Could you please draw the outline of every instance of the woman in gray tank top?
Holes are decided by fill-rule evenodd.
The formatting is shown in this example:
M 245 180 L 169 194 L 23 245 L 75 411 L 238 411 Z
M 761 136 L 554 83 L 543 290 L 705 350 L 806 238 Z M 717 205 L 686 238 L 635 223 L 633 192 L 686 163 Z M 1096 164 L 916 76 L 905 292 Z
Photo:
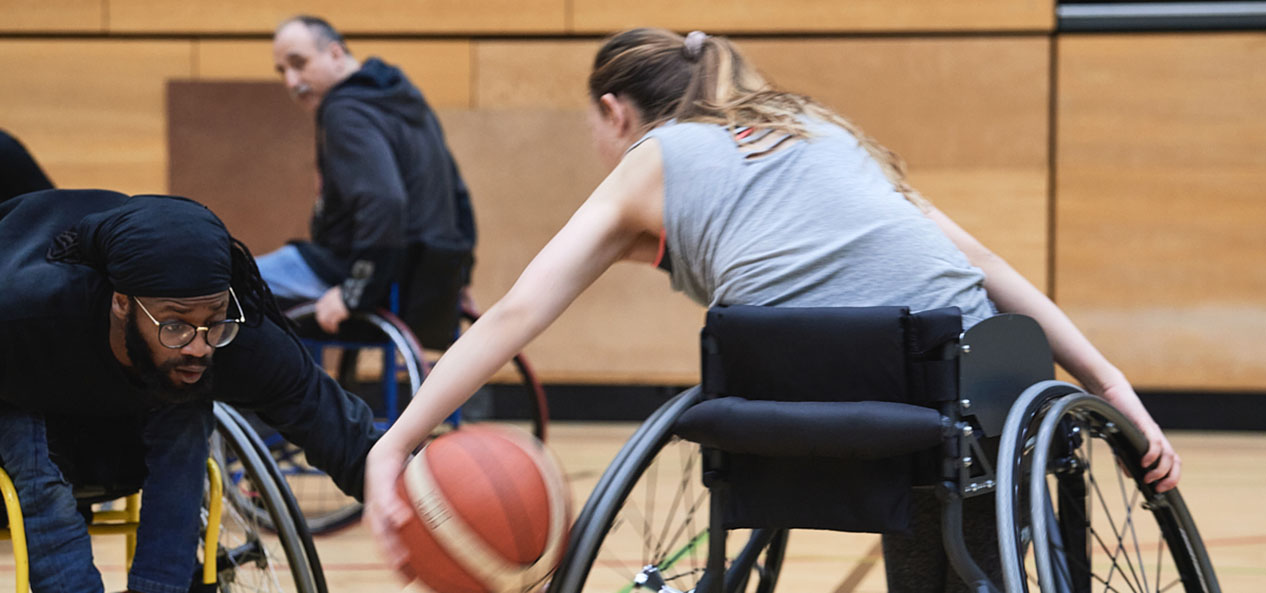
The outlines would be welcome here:
M 1182 463 L 1121 372 L 1108 362 L 1051 300 L 907 185 L 900 161 L 843 118 L 810 99 L 772 89 L 726 39 L 694 32 L 685 37 L 663 30 L 639 29 L 616 34 L 598 52 L 589 81 L 594 146 L 613 170 L 524 271 L 512 289 L 448 350 L 406 410 L 368 455 L 366 480 L 366 518 L 392 563 L 402 567 L 405 551 L 392 532 L 412 511 L 394 496 L 394 484 L 409 454 L 457 407 L 566 309 L 573 300 L 617 260 L 648 262 L 669 270 L 673 287 L 705 305 L 844 306 L 906 305 L 916 310 L 958 305 L 968 325 L 998 310 L 1033 316 L 1045 330 L 1058 363 L 1091 391 L 1107 399 L 1139 425 L 1151 443 L 1142 465 L 1157 464 L 1144 478 L 1162 492 L 1177 485 Z M 891 591 L 940 591 L 962 586 L 946 569 L 935 522 L 935 504 L 916 516 L 915 535 L 884 537 Z M 977 560 L 998 562 L 990 509 L 976 509 L 977 522 L 966 527 L 978 534 Z

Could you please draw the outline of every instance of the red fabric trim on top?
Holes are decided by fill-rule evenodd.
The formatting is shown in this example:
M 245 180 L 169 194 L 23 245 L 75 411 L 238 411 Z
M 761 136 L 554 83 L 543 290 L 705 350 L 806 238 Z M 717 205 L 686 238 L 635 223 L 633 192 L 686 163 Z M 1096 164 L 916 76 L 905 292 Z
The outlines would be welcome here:
M 740 131 L 735 134 L 736 139 L 741 140 L 745 138 L 751 134 L 754 130 L 754 128 L 749 127 Z
M 655 267 L 659 267 L 666 253 L 666 228 L 662 228 L 659 237 L 657 254 L 652 266 Z

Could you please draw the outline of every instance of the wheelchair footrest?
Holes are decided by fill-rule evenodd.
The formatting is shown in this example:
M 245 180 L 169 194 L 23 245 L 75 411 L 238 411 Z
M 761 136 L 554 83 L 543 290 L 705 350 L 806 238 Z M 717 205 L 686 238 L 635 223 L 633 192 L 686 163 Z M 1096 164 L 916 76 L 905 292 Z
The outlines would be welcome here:
M 855 402 L 793 402 L 750 400 L 738 397 L 723 397 L 702 402 L 688 409 L 674 425 L 674 432 L 682 438 L 728 452 L 773 457 L 821 457 L 851 459 L 883 459 L 922 451 L 941 444 L 947 421 L 935 409 L 900 403 L 875 401 Z

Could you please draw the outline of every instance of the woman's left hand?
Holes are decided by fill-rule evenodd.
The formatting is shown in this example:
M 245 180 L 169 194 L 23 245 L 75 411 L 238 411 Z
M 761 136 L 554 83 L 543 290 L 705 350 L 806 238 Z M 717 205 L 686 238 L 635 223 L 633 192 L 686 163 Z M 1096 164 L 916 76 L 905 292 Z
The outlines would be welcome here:
M 1141 461 L 1142 467 L 1149 468 L 1143 479 L 1145 483 L 1152 484 L 1157 492 L 1164 492 L 1176 487 L 1181 477 L 1181 459 L 1160 428 L 1145 409 L 1137 395 L 1129 383 L 1108 386 L 1101 395 L 1121 411 L 1141 429 L 1148 442 L 1148 448 Z

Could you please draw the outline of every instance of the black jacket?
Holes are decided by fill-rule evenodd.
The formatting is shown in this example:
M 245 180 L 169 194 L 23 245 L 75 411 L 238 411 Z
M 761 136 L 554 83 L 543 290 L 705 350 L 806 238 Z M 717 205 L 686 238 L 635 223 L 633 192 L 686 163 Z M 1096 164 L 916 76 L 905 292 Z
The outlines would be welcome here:
M 52 188 L 52 184 L 37 163 L 21 143 L 15 138 L 4 131 L 0 129 L 0 202 L 22 194 Z
M 112 286 L 103 273 L 86 264 L 49 258 L 54 238 L 87 215 L 122 205 L 127 195 L 95 190 L 54 190 L 27 194 L 0 204 L 0 277 L 7 279 L 0 296 L 0 405 L 49 416 L 138 418 L 150 412 L 152 405 L 111 352 L 108 335 Z M 330 474 L 344 491 L 361 497 L 365 455 L 381 433 L 374 425 L 373 413 L 363 401 L 346 392 L 314 363 L 297 337 L 262 313 L 262 305 L 239 286 L 236 290 L 248 320 L 234 341 L 214 353 L 212 398 L 254 412 L 292 442 L 302 446 L 310 461 Z M 181 248 L 176 245 L 155 248 Z
M 445 143 L 441 125 L 420 92 L 400 70 L 372 57 L 356 72 L 329 91 L 317 112 L 317 157 L 323 187 L 311 221 L 312 242 L 297 244 L 302 254 L 319 277 L 332 284 L 342 284 L 345 303 L 352 309 L 371 309 L 383 304 L 391 283 L 396 281 L 407 249 L 423 246 L 446 250 L 471 251 L 475 242 L 475 228 L 468 190 Z

